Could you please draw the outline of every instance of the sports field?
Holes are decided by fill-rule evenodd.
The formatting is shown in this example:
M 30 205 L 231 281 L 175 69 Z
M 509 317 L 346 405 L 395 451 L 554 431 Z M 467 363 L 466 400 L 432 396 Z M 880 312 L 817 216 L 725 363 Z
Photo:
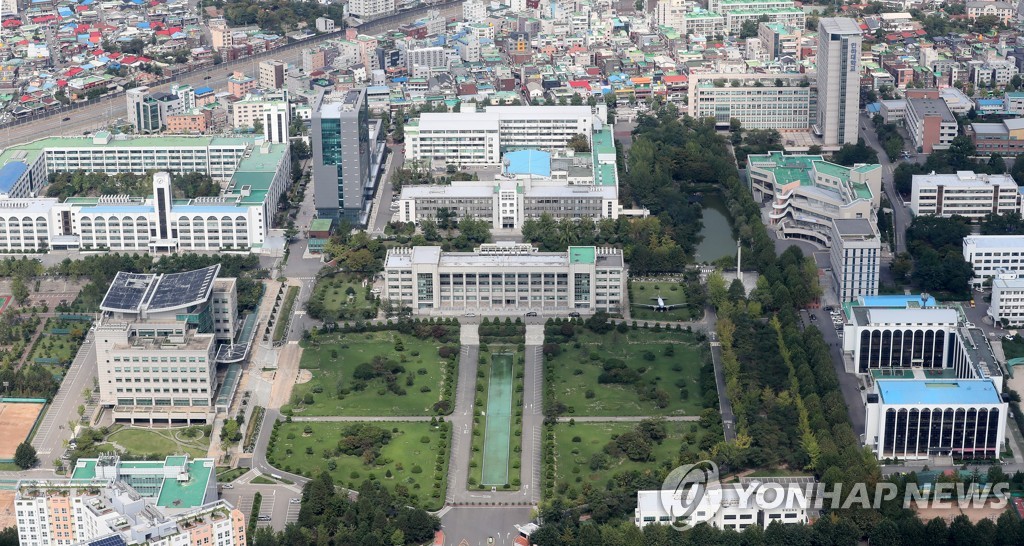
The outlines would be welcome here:
M 27 439 L 44 405 L 43 403 L 22 403 L 0 402 L 0 436 L 4 441 L 0 443 L 0 460 L 13 460 L 17 446 Z
M 506 353 L 492 355 L 491 375 L 489 379 L 487 407 L 483 453 L 482 477 L 481 484 L 487 486 L 501 486 L 508 483 L 512 410 L 513 378 L 513 355 Z

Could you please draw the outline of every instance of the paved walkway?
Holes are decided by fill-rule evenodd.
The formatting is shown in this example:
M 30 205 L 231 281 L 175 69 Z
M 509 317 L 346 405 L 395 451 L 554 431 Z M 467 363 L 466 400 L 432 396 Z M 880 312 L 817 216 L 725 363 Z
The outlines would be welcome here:
M 437 418 L 430 416 L 302 416 L 304 417 L 292 416 L 292 422 L 416 422 L 429 421 Z
M 696 422 L 700 420 L 700 416 L 613 416 L 605 417 L 583 416 L 579 417 L 565 416 L 557 418 L 559 423 L 567 423 L 571 421 L 578 423 L 622 422 L 639 422 L 648 419 L 662 419 L 669 422 Z

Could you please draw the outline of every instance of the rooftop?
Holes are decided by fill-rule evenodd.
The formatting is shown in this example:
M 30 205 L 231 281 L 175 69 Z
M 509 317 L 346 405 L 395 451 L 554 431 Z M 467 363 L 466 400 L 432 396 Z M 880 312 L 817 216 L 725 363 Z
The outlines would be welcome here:
M 100 307 L 104 311 L 135 313 L 148 311 L 152 312 L 187 308 L 207 301 L 213 286 L 213 282 L 219 271 L 221 265 L 217 264 L 205 268 L 186 272 L 160 275 L 118 272 L 105 295 Z
M 995 185 L 998 186 L 1008 186 L 1017 187 L 1016 183 L 1011 176 L 994 174 L 992 175 L 975 173 L 972 171 L 959 171 L 954 174 L 931 174 L 913 175 L 913 185 L 937 185 L 963 187 L 978 187 Z
M 950 404 L 954 405 L 977 404 L 1000 404 L 1002 401 L 991 380 L 984 379 L 970 380 L 917 380 L 879 379 L 876 383 L 882 401 L 887 404 Z

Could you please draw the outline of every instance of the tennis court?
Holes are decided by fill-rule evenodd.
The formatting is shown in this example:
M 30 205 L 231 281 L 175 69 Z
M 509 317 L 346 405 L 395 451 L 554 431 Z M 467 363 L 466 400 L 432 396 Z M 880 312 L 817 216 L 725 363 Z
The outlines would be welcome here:
M 39 399 L 18 399 L 14 398 L 6 399 L 0 398 L 0 436 L 4 441 L 0 443 L 0 461 L 13 461 L 17 445 L 28 439 L 31 432 L 45 405 L 45 400 Z
M 508 475 L 512 411 L 513 377 L 513 354 L 493 354 L 488 386 L 488 398 L 485 423 L 482 476 L 481 484 L 487 486 L 501 486 L 508 483 Z

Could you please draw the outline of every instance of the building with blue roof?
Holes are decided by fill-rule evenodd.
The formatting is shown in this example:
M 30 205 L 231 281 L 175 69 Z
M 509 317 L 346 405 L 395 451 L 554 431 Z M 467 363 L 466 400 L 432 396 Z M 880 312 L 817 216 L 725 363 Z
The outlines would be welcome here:
M 923 370 L 916 370 L 902 377 L 877 376 L 866 403 L 865 439 L 878 459 L 925 460 L 937 456 L 951 457 L 955 460 L 998 459 L 1006 440 L 1005 433 L 1009 408 L 992 379 L 930 378 Z
M 551 173 L 551 154 L 540 150 L 522 150 L 506 153 L 504 157 L 504 173 L 513 177 L 528 177 L 532 176 L 541 177 L 548 177 Z

